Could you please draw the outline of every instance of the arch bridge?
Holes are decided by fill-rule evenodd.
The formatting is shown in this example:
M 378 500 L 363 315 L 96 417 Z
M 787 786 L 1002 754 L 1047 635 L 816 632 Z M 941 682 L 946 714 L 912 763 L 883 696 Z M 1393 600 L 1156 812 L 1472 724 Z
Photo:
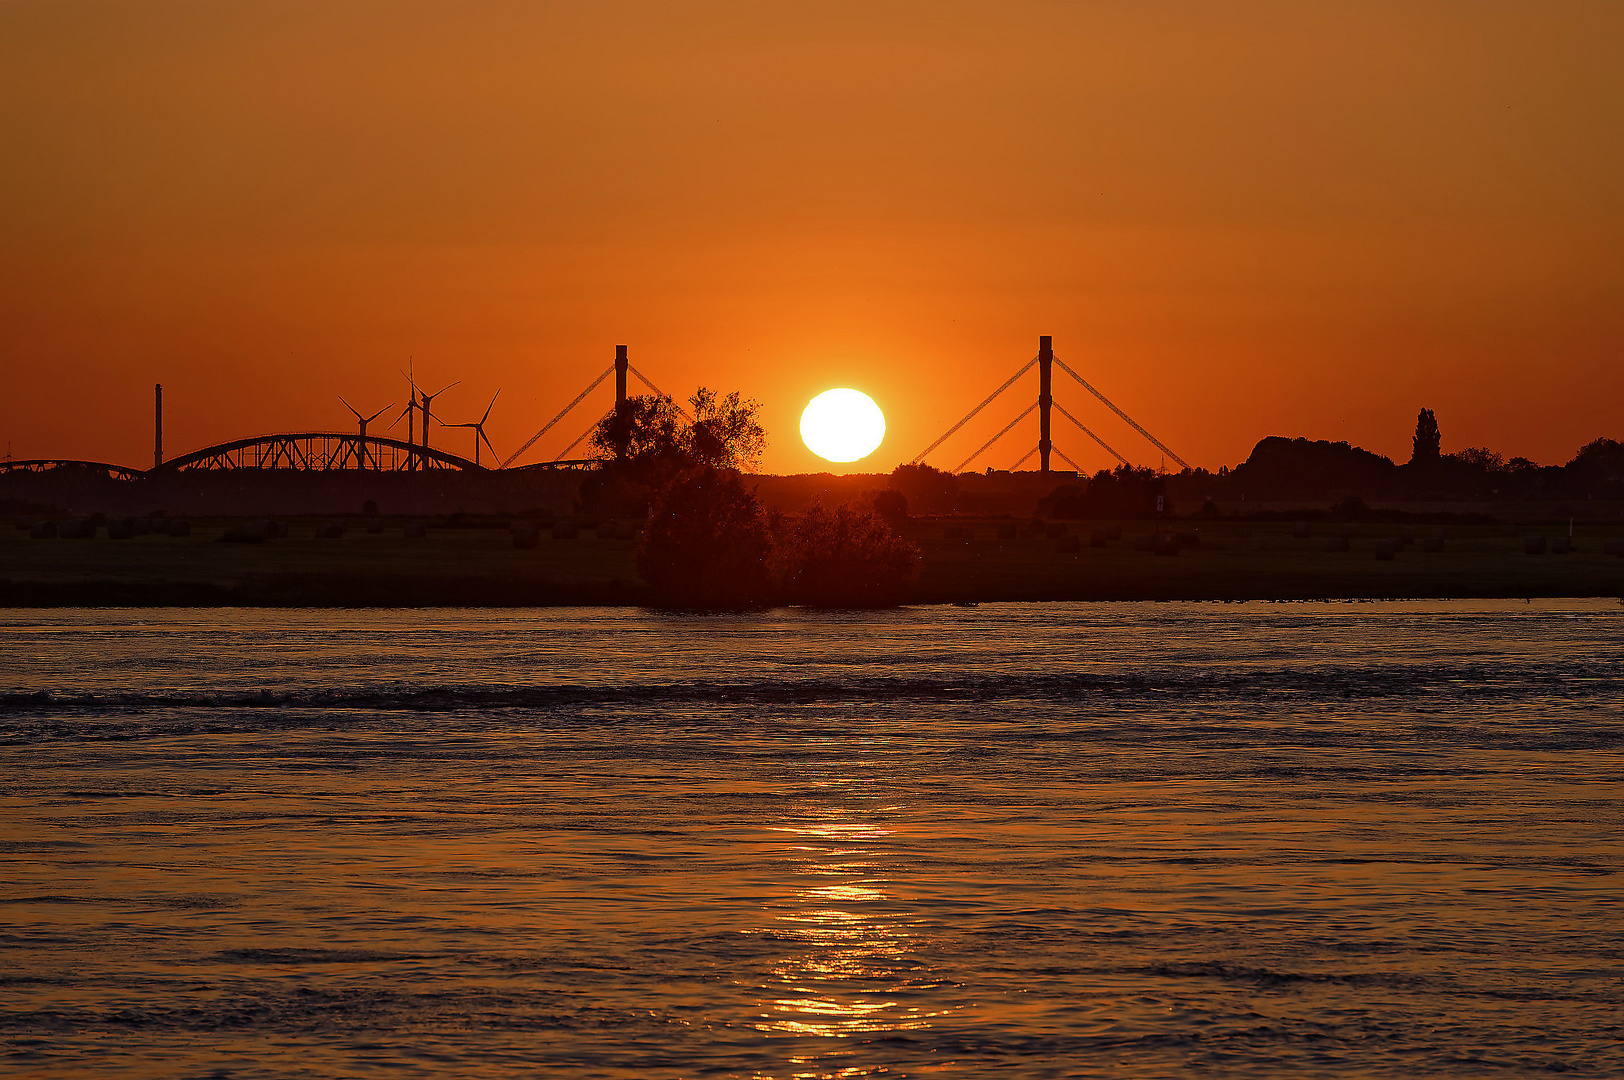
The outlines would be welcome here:
M 363 438 L 353 433 L 304 432 L 258 436 L 210 446 L 163 462 L 147 474 L 195 470 L 276 469 L 308 471 L 357 470 L 406 472 L 411 471 L 452 470 L 488 472 L 487 468 L 454 454 L 393 439 L 370 435 Z
M 17 473 L 47 473 L 66 470 L 85 475 L 97 475 L 120 480 L 132 480 L 144 475 L 142 470 L 109 463 L 70 459 L 15 459 L 0 461 L 0 474 Z

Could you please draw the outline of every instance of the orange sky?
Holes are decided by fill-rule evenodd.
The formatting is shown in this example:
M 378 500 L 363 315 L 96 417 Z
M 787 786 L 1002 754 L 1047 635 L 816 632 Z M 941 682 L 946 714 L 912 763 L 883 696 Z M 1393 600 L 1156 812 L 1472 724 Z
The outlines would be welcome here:
M 447 420 L 473 420 L 500 385 L 488 433 L 505 457 L 629 344 L 635 366 L 681 397 L 701 383 L 759 398 L 770 435 L 769 472 L 826 468 L 799 444 L 795 418 L 812 394 L 839 384 L 869 391 L 887 412 L 891 433 L 875 456 L 840 471 L 886 469 L 911 458 L 1054 336 L 1057 353 L 1193 464 L 1236 464 L 1268 433 L 1349 440 L 1403 460 L 1418 407 L 1436 409 L 1447 450 L 1479 444 L 1553 463 L 1596 436 L 1624 437 L 1624 138 L 1624 5 L 1606 0 L 1296 3 L 1022 2 L 679 3 L 379 0 L 0 0 L 0 430 L 13 454 L 150 463 L 151 383 L 165 383 L 168 453 L 259 432 L 348 428 L 338 393 L 367 408 L 400 401 L 407 356 L 426 383 L 463 382 L 439 400 Z M 1156 465 L 1159 454 L 1062 379 L 1056 398 L 1133 460 Z M 929 460 L 952 468 L 1036 396 L 1035 376 Z M 1110 460 L 1058 417 L 1055 443 L 1090 470 Z M 1035 416 L 977 465 L 1008 466 L 1037 441 Z M 592 421 L 584 412 L 560 426 L 524 460 L 551 457 Z M 444 431 L 436 443 L 468 454 L 470 432 Z

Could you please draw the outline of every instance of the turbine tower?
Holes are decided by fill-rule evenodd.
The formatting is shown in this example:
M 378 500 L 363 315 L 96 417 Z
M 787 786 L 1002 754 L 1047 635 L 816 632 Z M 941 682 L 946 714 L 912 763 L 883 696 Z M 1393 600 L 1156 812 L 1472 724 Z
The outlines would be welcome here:
M 406 378 L 409 386 L 406 405 L 390 426 L 391 431 L 396 426 L 401 418 L 408 419 L 408 446 L 415 447 L 416 441 L 414 423 L 417 405 L 416 398 L 417 389 L 413 375 L 413 368 L 409 357 L 409 366 L 407 372 L 401 372 L 402 377 Z M 417 463 L 415 452 L 407 463 L 409 468 L 415 469 Z
M 493 396 L 490 403 L 480 421 L 471 423 L 445 424 L 446 427 L 472 428 L 475 432 L 474 447 L 475 452 L 474 461 L 477 467 L 480 463 L 480 446 L 481 442 L 491 449 L 493 454 L 493 459 L 497 459 L 497 453 L 485 434 L 484 427 L 500 391 L 499 389 Z
M 422 415 L 422 447 L 425 451 L 429 449 L 429 429 L 431 417 L 431 404 L 434 399 L 453 387 L 460 384 L 460 379 L 441 388 L 433 394 L 425 393 L 419 389 L 420 400 L 418 405 Z
M 340 400 L 355 416 L 358 422 L 359 432 L 356 450 L 357 467 L 364 470 L 367 466 L 367 458 L 366 441 L 368 424 L 383 414 L 392 404 L 386 406 L 370 416 L 364 417 L 340 395 Z

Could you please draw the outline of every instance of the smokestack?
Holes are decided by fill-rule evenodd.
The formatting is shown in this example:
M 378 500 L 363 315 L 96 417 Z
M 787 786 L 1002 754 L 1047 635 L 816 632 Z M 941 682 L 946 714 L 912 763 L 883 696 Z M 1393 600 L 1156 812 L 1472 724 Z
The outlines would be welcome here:
M 1040 392 L 1039 401 L 1040 423 L 1040 438 L 1039 447 L 1041 472 L 1045 474 L 1050 472 L 1051 434 L 1051 409 L 1052 405 L 1051 382 L 1053 357 L 1052 348 L 1052 338 L 1048 336 L 1040 336 L 1039 364 L 1040 374 Z
M 617 345 L 615 362 L 616 382 L 616 403 L 617 411 L 623 407 L 627 398 L 627 379 L 629 364 L 626 345 Z
M 162 388 L 161 384 L 155 384 L 155 429 L 154 452 L 154 468 L 160 467 L 163 461 L 162 436 Z

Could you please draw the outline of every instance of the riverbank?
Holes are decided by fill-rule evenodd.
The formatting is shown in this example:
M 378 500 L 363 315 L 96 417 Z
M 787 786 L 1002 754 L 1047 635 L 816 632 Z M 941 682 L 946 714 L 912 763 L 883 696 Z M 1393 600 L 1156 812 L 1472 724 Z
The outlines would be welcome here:
M 1191 600 L 1624 596 L 1624 560 L 1608 551 L 1624 538 L 1624 525 L 1547 526 L 1354 524 L 1219 521 L 1177 522 L 1160 531 L 1147 522 L 1027 522 L 987 519 L 912 519 L 901 527 L 923 550 L 922 570 L 906 596 L 911 603 L 1077 600 Z M 24 529 L 0 529 L 0 606 L 495 607 L 647 604 L 652 597 L 635 570 L 636 536 L 614 523 L 566 522 L 539 530 L 532 546 L 517 546 L 506 519 L 444 519 L 411 536 L 407 519 L 337 521 L 313 518 L 285 520 L 287 536 L 225 543 L 219 538 L 253 523 L 240 519 L 194 519 L 183 537 L 158 529 L 122 539 L 109 538 L 105 527 L 90 539 L 35 539 Z M 1530 535 L 1543 538 L 1544 552 L 1528 554 Z M 1377 558 L 1385 544 L 1393 557 Z

